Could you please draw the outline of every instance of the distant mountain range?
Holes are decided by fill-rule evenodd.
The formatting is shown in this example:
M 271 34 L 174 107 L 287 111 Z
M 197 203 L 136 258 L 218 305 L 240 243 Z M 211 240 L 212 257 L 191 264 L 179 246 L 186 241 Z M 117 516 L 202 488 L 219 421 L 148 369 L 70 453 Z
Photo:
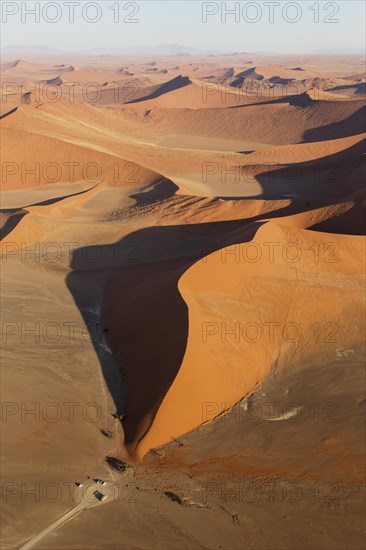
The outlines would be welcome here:
M 50 56 L 70 54 L 97 55 L 129 55 L 133 56 L 160 55 L 193 55 L 249 55 L 253 54 L 262 55 L 274 55 L 277 53 L 266 51 L 250 52 L 207 49 L 203 49 L 172 43 L 174 44 L 164 44 L 153 46 L 140 46 L 122 47 L 100 48 L 85 49 L 73 52 L 44 46 L 14 45 L 3 47 L 1 51 L 3 55 L 19 57 L 24 58 L 38 56 Z M 337 49 L 320 49 L 309 52 L 314 55 L 339 55 L 364 54 L 364 48 L 339 48 Z M 301 54 L 297 55 L 304 55 L 307 53 Z
M 30 55 L 57 55 L 67 53 L 65 51 L 54 48 L 43 46 L 18 45 L 17 45 L 10 45 L 12 46 L 1 47 L 1 53 L 8 55 L 13 55 L 19 54 L 23 57 Z
M 227 54 L 233 52 L 218 50 L 202 49 L 176 44 L 163 44 L 155 46 L 141 46 L 125 47 L 103 48 L 99 48 L 84 50 L 77 53 L 97 55 L 95 54 L 110 55 L 126 54 L 135 55 L 190 55 L 205 54 L 218 55 Z
M 365 54 L 365 49 L 363 48 L 337 48 L 335 49 L 321 49 L 315 50 L 312 52 L 313 54 L 324 55 L 350 55 L 361 54 Z
M 198 55 L 202 54 L 211 55 L 224 55 L 234 53 L 229 51 L 202 49 L 176 44 L 161 44 L 163 45 L 151 46 L 113 47 L 109 48 L 97 48 L 78 50 L 73 52 L 44 46 L 36 46 L 16 45 L 8 46 L 1 48 L 3 54 L 11 55 L 15 54 L 28 55 L 60 55 L 69 54 L 100 55 L 118 55 L 122 54 L 129 55 Z

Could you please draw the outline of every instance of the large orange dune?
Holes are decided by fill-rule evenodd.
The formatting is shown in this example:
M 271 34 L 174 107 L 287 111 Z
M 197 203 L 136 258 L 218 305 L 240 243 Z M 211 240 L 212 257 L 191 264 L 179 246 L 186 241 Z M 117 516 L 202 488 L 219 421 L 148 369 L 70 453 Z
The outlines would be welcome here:
M 189 327 L 185 354 L 178 373 L 159 409 L 151 428 L 138 447 L 140 457 L 149 449 L 191 430 L 205 420 L 205 404 L 224 403 L 224 409 L 228 409 L 250 392 L 274 368 L 279 372 L 285 368 L 293 368 L 321 354 L 323 361 L 334 359 L 338 348 L 346 342 L 351 347 L 360 345 L 363 337 L 361 328 L 363 283 L 355 284 L 353 273 L 360 271 L 364 251 L 362 237 L 339 237 L 291 228 L 277 220 L 264 224 L 247 243 L 243 242 L 221 249 L 199 261 L 180 278 L 178 287 L 188 307 Z M 339 331 L 337 338 L 327 338 L 327 331 L 334 325 Z M 319 262 L 313 255 L 317 248 L 327 251 Z M 323 335 L 317 339 L 312 332 L 317 324 Z M 320 310 L 315 305 L 320 302 L 324 305 Z

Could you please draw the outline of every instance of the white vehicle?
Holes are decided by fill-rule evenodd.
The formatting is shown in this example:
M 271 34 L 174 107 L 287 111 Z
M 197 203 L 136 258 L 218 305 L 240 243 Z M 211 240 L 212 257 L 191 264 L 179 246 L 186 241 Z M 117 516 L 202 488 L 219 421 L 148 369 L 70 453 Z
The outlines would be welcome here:
M 83 486 L 83 484 L 78 482 L 75 483 L 78 488 L 82 488 Z

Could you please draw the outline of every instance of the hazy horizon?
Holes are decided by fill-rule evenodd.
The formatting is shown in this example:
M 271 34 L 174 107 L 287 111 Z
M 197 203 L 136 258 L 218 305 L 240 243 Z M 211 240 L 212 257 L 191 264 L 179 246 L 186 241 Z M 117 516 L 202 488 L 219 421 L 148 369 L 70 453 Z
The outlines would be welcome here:
M 95 55 L 98 49 L 103 54 L 112 56 L 127 52 L 136 55 L 148 55 L 149 53 L 163 55 L 184 55 L 207 54 L 216 56 L 225 55 L 245 54 L 254 55 L 274 55 L 287 56 L 292 54 L 287 52 L 269 51 L 260 50 L 258 51 L 252 50 L 238 51 L 228 50 L 216 50 L 195 48 L 181 44 L 176 44 L 164 43 L 162 44 L 154 44 L 150 46 L 139 45 L 133 46 L 112 46 L 108 48 L 94 48 L 79 50 L 72 50 L 55 48 L 41 44 L 30 45 L 24 44 L 18 44 L 3 46 L 0 45 L 0 52 L 6 53 L 13 50 L 23 54 L 22 50 L 29 49 L 31 55 L 35 51 L 37 55 L 43 51 L 43 55 L 52 54 L 76 54 Z M 300 52 L 296 52 L 293 54 L 302 56 L 307 55 L 362 55 L 366 51 L 361 48 L 346 48 L 323 49 Z M 175 47 L 169 54 L 169 47 Z M 162 50 L 166 50 L 163 54 Z
M 1 48 L 25 46 L 32 47 L 50 47 L 69 52 L 76 52 L 93 49 L 124 48 L 155 48 L 160 45 L 177 44 L 196 49 L 228 52 L 263 52 L 305 54 L 325 50 L 363 50 L 365 35 L 364 26 L 365 6 L 362 1 L 314 2 L 305 0 L 300 2 L 209 2 L 174 0 L 145 0 L 133 2 L 91 2 L 84 0 L 77 2 L 66 2 L 59 0 L 52 2 L 13 1 L 1 3 L 2 38 Z M 345 47 L 339 47 L 340 40 Z

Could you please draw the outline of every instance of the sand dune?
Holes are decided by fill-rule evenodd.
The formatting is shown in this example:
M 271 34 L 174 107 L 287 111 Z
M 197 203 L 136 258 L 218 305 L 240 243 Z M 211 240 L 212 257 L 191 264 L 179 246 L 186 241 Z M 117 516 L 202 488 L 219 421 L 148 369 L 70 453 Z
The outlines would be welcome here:
M 2 139 L 6 142 L 8 164 L 3 174 L 3 190 L 25 189 L 47 184 L 84 181 L 88 184 L 93 185 L 105 182 L 111 187 L 132 186 L 141 186 L 156 179 L 160 176 L 140 166 L 134 165 L 116 155 L 110 154 L 90 148 L 86 144 L 69 142 L 44 135 L 13 128 L 1 128 Z
M 12 483 L 64 482 L 93 475 L 136 488 L 137 496 L 132 507 L 122 498 L 108 509 L 89 510 L 40 543 L 41 547 L 104 546 L 106 521 L 110 526 L 108 542 L 113 545 L 127 544 L 132 548 L 243 548 L 272 548 L 274 539 L 294 549 L 360 547 L 362 493 L 349 493 L 340 508 L 304 499 L 229 504 L 217 496 L 208 504 L 203 484 L 253 481 L 286 484 L 290 477 L 307 496 L 310 482 L 317 480 L 321 491 L 334 482 L 342 490 L 361 486 L 362 468 L 361 429 L 363 334 L 365 199 L 364 77 L 361 56 L 279 56 L 239 53 L 227 55 L 138 56 L 63 54 L 53 59 L 5 59 L 1 66 L 1 244 L 5 333 L 3 370 L 9 382 L 3 396 L 6 404 L 20 398 L 28 403 L 96 403 L 101 411 L 97 421 L 19 422 L 14 415 L 6 425 L 6 455 Z M 46 502 L 24 504 L 19 497 L 5 502 L 5 546 L 18 548 L 50 524 L 70 510 L 64 495 L 54 508 Z M 27 328 L 45 326 L 62 330 L 57 341 L 44 332 L 32 339 Z M 303 526 L 305 516 L 327 536 L 312 535 Z M 144 539 L 154 520 L 160 531 Z M 339 526 L 340 509 L 350 530 Z M 336 405 L 337 422 L 326 421 L 335 412 L 328 405 Z M 19 472 L 19 452 L 28 456 Z M 72 323 L 76 337 L 62 331 Z M 250 416 L 256 410 L 262 412 L 255 422 Z M 119 460 L 126 471 L 115 470 Z M 132 521 L 129 529 L 121 517 Z
M 353 279 L 352 274 L 359 269 L 362 261 L 363 241 L 361 237 L 345 238 L 293 229 L 272 221 L 257 229 L 254 236 L 245 244 L 245 230 L 242 231 L 243 242 L 215 253 L 195 263 L 179 280 L 179 291 L 188 307 L 188 321 L 187 343 L 179 369 L 160 407 L 148 432 L 134 451 L 134 447 L 146 430 L 155 412 L 154 407 L 148 410 L 136 429 L 136 405 L 131 405 L 126 422 L 127 433 L 131 422 L 136 432 L 135 439 L 128 446 L 140 459 L 149 448 L 158 446 L 189 431 L 203 422 L 202 403 L 225 403 L 227 409 L 234 405 L 242 396 L 248 394 L 275 366 L 277 370 L 289 367 L 289 358 L 293 367 L 314 357 L 320 350 L 324 359 L 333 359 L 336 353 L 336 343 L 313 343 L 309 327 L 314 323 L 324 326 L 328 322 L 339 323 L 341 318 L 343 341 L 352 341 L 351 346 L 361 345 L 362 332 L 353 328 L 360 325 L 362 313 L 358 306 L 362 293 L 362 284 L 352 288 L 352 294 L 343 290 L 345 281 Z M 290 243 L 296 242 L 302 257 L 295 264 L 281 257 L 273 262 L 263 258 L 257 262 L 252 262 L 249 244 L 253 240 L 255 251 L 260 250 L 264 257 L 265 243 L 272 243 L 280 249 L 290 249 Z M 310 259 L 312 246 L 330 241 L 342 250 L 342 271 L 337 263 L 316 263 Z M 283 339 L 282 333 L 264 335 L 265 327 L 269 328 L 289 325 L 289 331 L 306 326 L 307 333 L 298 338 L 295 333 Z M 308 298 L 299 305 L 300 296 L 308 295 L 304 288 L 308 285 L 314 300 L 330 304 L 314 317 L 314 303 Z M 353 305 L 347 319 L 344 314 L 349 298 Z M 156 306 L 148 304 L 144 299 L 146 311 L 156 311 Z M 283 307 L 275 309 L 273 303 L 282 303 Z M 229 353 L 231 370 L 226 367 Z M 251 238 L 254 229 L 248 229 L 247 233 Z M 334 302 L 334 291 L 337 287 L 337 298 Z M 151 390 L 154 381 L 145 386 Z M 326 300 L 328 294 L 333 296 L 332 300 Z M 274 265 L 276 276 L 271 277 Z M 162 379 L 156 371 L 157 381 Z M 167 334 L 167 328 L 159 326 Z M 127 377 L 131 375 L 127 365 Z M 286 287 L 281 283 L 286 279 Z M 355 315 L 359 322 L 355 325 Z
M 15 60 L 17 61 L 2 63 L 1 66 L 1 84 L 3 85 L 8 82 L 13 83 L 19 83 L 28 84 L 37 82 L 43 80 L 51 80 L 61 76 L 61 75 L 71 73 L 74 71 L 74 67 L 70 65 L 68 66 L 65 65 L 59 66 L 46 65 L 22 60 Z
M 299 143 L 303 141 L 317 141 L 345 137 L 363 132 L 362 115 L 364 108 L 364 102 L 360 100 L 338 102 L 334 101 L 308 101 L 302 96 L 295 96 L 282 101 L 264 102 L 256 104 L 236 104 L 237 97 L 229 95 L 228 108 L 224 104 L 218 91 L 215 99 L 219 108 L 184 109 L 177 124 L 175 113 L 171 109 L 153 110 L 144 121 L 144 126 L 149 133 L 149 127 L 154 127 L 155 134 L 162 135 L 200 135 L 211 137 L 242 140 L 247 142 L 279 144 Z M 195 95 L 196 105 L 202 102 L 202 96 L 197 89 Z M 192 89 L 188 87 L 181 91 L 190 94 Z M 263 128 L 267 129 L 266 134 L 262 133 Z
M 314 78 L 320 74 L 313 71 L 305 70 L 300 67 L 296 68 L 288 68 L 281 66 L 276 66 L 270 65 L 268 66 L 262 66 L 252 67 L 241 72 L 236 75 L 236 78 L 243 77 L 256 79 L 263 80 L 261 79 L 268 80 L 276 76 L 286 80 Z

